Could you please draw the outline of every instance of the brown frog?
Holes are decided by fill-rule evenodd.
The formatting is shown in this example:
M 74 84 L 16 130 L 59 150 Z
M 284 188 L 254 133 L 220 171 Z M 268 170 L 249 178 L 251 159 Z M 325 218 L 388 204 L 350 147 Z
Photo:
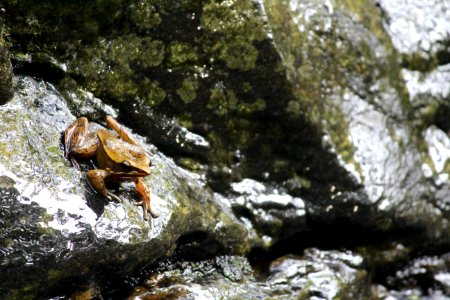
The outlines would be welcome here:
M 107 130 L 101 129 L 94 131 L 89 131 L 89 123 L 87 118 L 81 117 L 68 126 L 64 133 L 64 156 L 71 161 L 74 167 L 80 170 L 80 167 L 76 159 L 94 159 L 97 169 L 91 170 L 86 173 L 89 182 L 93 189 L 111 201 L 116 201 L 121 202 L 121 199 L 106 188 L 105 183 L 110 182 L 134 182 L 141 201 L 137 204 L 143 207 L 143 215 L 145 220 L 149 219 L 146 214 L 150 213 L 153 218 L 157 218 L 157 214 L 152 211 L 150 204 L 150 193 L 142 178 L 150 175 L 150 161 L 145 152 L 127 131 L 111 116 L 106 116 L 106 123 L 109 128 L 116 132 L 118 136 Z

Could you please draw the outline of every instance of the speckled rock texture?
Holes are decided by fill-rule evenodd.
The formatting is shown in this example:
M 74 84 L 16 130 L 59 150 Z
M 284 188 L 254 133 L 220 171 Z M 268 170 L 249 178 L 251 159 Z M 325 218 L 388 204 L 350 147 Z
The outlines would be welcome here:
M 445 263 L 450 247 L 450 138 L 450 38 L 449 6 L 442 1 L 320 0 L 128 1 L 104 0 L 86 3 L 53 1 L 4 1 L 0 5 L 5 17 L 0 42 L 0 76 L 6 76 L 0 89 L 10 101 L 0 106 L 0 261 L 0 298 L 71 297 L 88 292 L 104 298 L 148 297 L 221 298 L 321 297 L 325 299 L 407 297 L 445 294 L 448 272 Z M 107 114 L 114 116 L 135 135 L 153 162 L 152 175 L 144 180 L 153 192 L 153 205 L 161 217 L 144 222 L 131 184 L 112 187 L 124 203 L 109 203 L 91 189 L 83 172 L 77 172 L 63 156 L 61 133 L 76 117 L 85 116 L 102 127 Z M 436 268 L 422 262 L 433 257 L 442 262 Z M 411 274 L 425 270 L 426 280 Z M 87 161 L 82 168 L 91 169 L 95 162 Z M 14 83 L 9 62 L 14 66 Z
M 13 95 L 13 86 L 12 82 L 13 74 L 13 70 L 12 65 L 10 59 L 10 55 L 9 50 L 4 38 L 4 27 L 2 19 L 1 21 L 2 16 L 0 16 L 0 104 L 6 103 Z

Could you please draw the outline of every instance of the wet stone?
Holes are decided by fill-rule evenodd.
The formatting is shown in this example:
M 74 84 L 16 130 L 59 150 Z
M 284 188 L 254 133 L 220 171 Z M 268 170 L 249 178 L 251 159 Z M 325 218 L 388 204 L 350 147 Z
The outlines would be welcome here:
M 419 257 L 411 261 L 404 267 L 398 270 L 393 274 L 387 277 L 386 282 L 376 288 L 373 295 L 379 299 L 383 297 L 391 297 L 395 299 L 411 298 L 424 299 L 446 299 L 450 291 L 450 272 L 449 265 L 450 259 L 449 254 L 444 254 L 440 256 L 425 256 Z M 428 290 L 422 290 L 425 285 Z
M 125 201 L 121 203 L 109 203 L 92 191 L 83 174 L 74 169 L 64 157 L 61 142 L 61 133 L 75 118 L 69 110 L 65 100 L 53 85 L 27 77 L 15 77 L 16 94 L 8 104 L 0 107 L 0 122 L 4 125 L 0 134 L 0 184 L 1 198 L 0 213 L 2 225 L 0 229 L 2 262 L 0 266 L 0 298 L 5 297 L 21 298 L 34 296 L 76 276 L 81 283 L 95 273 L 99 276 L 128 274 L 172 251 L 181 236 L 196 232 L 203 236 L 213 236 L 217 247 L 209 250 L 212 256 L 216 252 L 241 254 L 248 250 L 247 233 L 243 226 L 211 191 L 202 187 L 195 175 L 179 168 L 168 158 L 157 152 L 155 148 L 145 143 L 141 137 L 136 137 L 153 160 L 153 176 L 146 178 L 146 184 L 151 187 L 153 207 L 161 217 L 146 222 L 142 217 L 142 209 L 133 203 L 138 200 L 132 186 L 126 183 L 115 192 Z M 206 240 L 195 240 L 196 245 L 202 249 Z
M 436 0 L 428 1 L 411 1 L 403 0 L 397 1 L 377 0 L 382 9 L 386 12 L 387 19 L 386 24 L 395 46 L 402 53 L 410 54 L 417 53 L 422 56 L 426 56 L 435 54 L 440 51 L 445 50 L 445 41 L 448 41 L 450 30 L 450 24 L 449 20 L 450 14 L 450 6 L 448 2 Z
M 263 243 L 262 247 L 269 247 L 279 240 L 285 239 L 300 232 L 306 230 L 306 214 L 305 203 L 301 198 L 292 196 L 276 188 L 268 187 L 261 183 L 251 179 L 244 179 L 243 181 L 232 184 L 232 189 L 238 196 L 231 195 L 228 199 L 233 210 L 241 219 L 244 223 L 251 224 L 251 228 L 255 229 L 257 234 Z
M 405 266 L 406 255 L 447 250 L 450 212 L 448 152 L 449 108 L 448 4 L 444 1 L 325 0 L 261 1 L 244 0 L 200 1 L 107 0 L 85 3 L 62 1 L 5 1 L 7 42 L 11 42 L 16 72 L 25 76 L 14 77 L 15 96 L 0 108 L 0 256 L 0 298 L 49 298 L 72 291 L 54 292 L 53 288 L 73 281 L 81 284 L 76 290 L 104 294 L 112 277 L 127 275 L 161 259 L 173 260 L 168 267 L 149 271 L 153 275 L 136 286 L 134 294 L 149 298 L 286 298 L 345 298 L 365 299 L 375 270 L 395 261 L 392 281 L 380 280 L 373 289 L 387 297 L 427 296 L 427 290 L 445 294 L 448 276 L 444 267 L 433 269 L 433 263 L 420 262 L 417 266 Z M 83 173 L 78 172 L 62 157 L 61 133 L 75 118 L 86 114 L 101 129 L 105 114 L 114 115 L 134 132 L 153 162 L 152 175 L 144 179 L 154 193 L 152 203 L 160 218 L 144 222 L 132 184 L 123 184 L 115 190 L 124 203 L 109 203 L 92 191 Z M 0 43 L 0 80 L 0 93 L 10 90 L 8 56 Z M 251 256 L 262 248 L 267 260 L 248 263 L 246 255 Z M 362 258 L 382 257 L 373 268 L 362 263 Z M 427 271 L 418 284 L 409 284 L 424 267 Z M 305 249 L 324 245 L 329 249 L 358 249 L 351 251 Z M 85 170 L 94 167 L 92 162 L 85 162 Z
M 339 297 L 363 298 L 369 294 L 365 284 L 367 273 L 361 269 L 363 261 L 361 257 L 350 252 L 328 251 L 323 251 L 316 249 L 308 249 L 303 256 L 288 256 L 279 258 L 272 263 L 267 274 L 261 278 L 255 275 L 246 259 L 241 257 L 218 257 L 211 260 L 196 262 L 187 262 L 170 264 L 155 270 L 142 283 L 134 287 L 133 296 L 146 297 L 166 297 L 171 294 L 184 299 L 197 299 L 201 298 L 210 299 L 224 298 L 229 299 L 270 299 L 274 297 L 278 299 L 309 299 L 314 296 L 323 299 L 332 299 Z

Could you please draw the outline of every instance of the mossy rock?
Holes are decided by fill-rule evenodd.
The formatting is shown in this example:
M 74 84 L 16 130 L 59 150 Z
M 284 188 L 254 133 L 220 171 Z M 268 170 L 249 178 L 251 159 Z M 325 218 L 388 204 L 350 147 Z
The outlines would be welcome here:
M 4 33 L 5 29 L 0 15 L 0 104 L 6 103 L 13 95 L 13 85 L 12 83 L 13 71 L 10 59 L 10 55 L 9 51 L 8 46 L 4 39 Z
M 125 201 L 119 204 L 107 202 L 90 188 L 83 173 L 76 171 L 64 157 L 61 145 L 61 133 L 75 118 L 70 112 L 64 98 L 52 85 L 26 77 L 15 77 L 15 95 L 10 102 L 0 107 L 2 128 L 0 143 L 0 197 L 1 201 L 0 216 L 2 220 L 0 252 L 8 254 L 0 268 L 0 297 L 19 299 L 41 297 L 72 280 L 82 284 L 92 276 L 102 280 L 107 277 L 124 275 L 137 271 L 143 266 L 165 256 L 177 255 L 181 257 L 191 257 L 195 255 L 205 258 L 224 253 L 243 255 L 248 252 L 251 244 L 245 227 L 210 189 L 201 186 L 194 176 L 179 168 L 168 158 L 160 155 L 139 137 L 139 141 L 153 162 L 152 176 L 144 178 L 145 184 L 151 189 L 153 208 L 159 212 L 159 218 L 148 221 L 143 220 L 141 208 L 133 204 L 137 199 L 132 186 L 124 184 L 114 192 Z

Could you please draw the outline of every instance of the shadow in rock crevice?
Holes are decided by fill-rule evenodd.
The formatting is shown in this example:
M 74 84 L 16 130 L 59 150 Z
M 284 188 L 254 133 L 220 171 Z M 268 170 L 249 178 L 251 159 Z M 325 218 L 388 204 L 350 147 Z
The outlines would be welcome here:
M 223 246 L 223 244 L 210 234 L 206 232 L 198 231 L 190 232 L 183 235 L 177 240 L 176 245 L 174 256 L 175 257 L 180 260 L 193 261 L 198 261 L 212 258 L 218 255 L 225 254 L 226 250 Z
M 450 101 L 447 102 L 449 103 L 442 104 L 438 107 L 435 118 L 435 122 L 434 122 L 436 126 L 449 135 L 450 135 Z
M 380 278 L 376 274 L 386 274 L 385 269 L 394 265 L 390 262 L 385 265 L 381 263 L 373 261 L 371 256 L 381 249 L 389 249 L 393 244 L 402 243 L 408 247 L 408 243 L 416 243 L 423 234 L 423 230 L 416 228 L 405 228 L 388 231 L 375 231 L 368 228 L 359 228 L 354 225 L 344 221 L 332 224 L 322 225 L 316 225 L 311 227 L 312 229 L 297 233 L 277 242 L 271 247 L 267 249 L 256 247 L 252 249 L 248 256 L 250 262 L 259 278 L 263 279 L 269 275 L 269 270 L 271 262 L 280 257 L 288 255 L 303 255 L 305 249 L 310 248 L 316 248 L 324 250 L 350 250 L 359 253 L 365 258 L 366 264 L 365 268 L 375 275 L 376 278 Z M 419 255 L 422 251 L 416 250 L 409 255 Z M 409 261 L 401 259 L 396 267 Z

